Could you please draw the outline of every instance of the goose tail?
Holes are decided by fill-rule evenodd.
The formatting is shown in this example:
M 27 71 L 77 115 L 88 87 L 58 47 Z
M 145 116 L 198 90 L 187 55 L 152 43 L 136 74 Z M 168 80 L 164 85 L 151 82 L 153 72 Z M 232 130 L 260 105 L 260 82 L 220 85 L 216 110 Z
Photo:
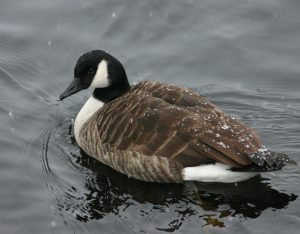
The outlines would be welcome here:
M 286 154 L 274 152 L 270 150 L 266 147 L 262 146 L 256 153 L 247 155 L 249 158 L 256 166 L 252 169 L 259 172 L 268 171 L 274 171 L 279 170 L 288 164 L 291 164 L 296 165 L 296 162 L 287 155 Z

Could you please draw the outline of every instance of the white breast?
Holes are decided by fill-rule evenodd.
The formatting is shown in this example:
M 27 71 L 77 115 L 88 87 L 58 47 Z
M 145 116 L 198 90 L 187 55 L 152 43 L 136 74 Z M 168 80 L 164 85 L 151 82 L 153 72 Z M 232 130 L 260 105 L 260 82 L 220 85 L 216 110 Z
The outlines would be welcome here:
M 75 120 L 74 127 L 74 133 L 77 144 L 80 146 L 80 142 L 79 133 L 81 128 L 86 121 L 97 111 L 105 104 L 92 96 L 91 96 L 84 105 L 81 109 L 77 116 Z

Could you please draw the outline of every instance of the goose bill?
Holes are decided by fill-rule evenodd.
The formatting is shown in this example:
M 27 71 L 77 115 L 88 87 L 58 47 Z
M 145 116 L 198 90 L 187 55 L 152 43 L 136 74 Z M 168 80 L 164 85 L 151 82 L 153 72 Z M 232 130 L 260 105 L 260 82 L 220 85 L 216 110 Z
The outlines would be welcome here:
M 80 91 L 85 88 L 80 84 L 80 79 L 78 79 L 74 78 L 73 80 L 67 88 L 60 96 L 60 100 L 62 100 Z

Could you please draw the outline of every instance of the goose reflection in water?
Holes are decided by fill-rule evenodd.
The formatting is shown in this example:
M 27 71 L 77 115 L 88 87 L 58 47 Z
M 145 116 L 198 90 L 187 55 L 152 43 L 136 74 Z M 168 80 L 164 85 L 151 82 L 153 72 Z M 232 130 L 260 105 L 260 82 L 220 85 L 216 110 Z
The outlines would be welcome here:
M 271 208 L 274 210 L 287 207 L 290 201 L 294 201 L 298 196 L 281 192 L 274 189 L 264 180 L 259 175 L 248 181 L 236 184 L 225 184 L 192 182 L 181 184 L 167 184 L 147 183 L 132 179 L 117 172 L 91 158 L 82 151 L 81 155 L 77 155 L 74 159 L 76 163 L 92 171 L 95 176 L 88 177 L 85 182 L 86 192 L 76 199 L 68 199 L 69 194 L 73 193 L 75 188 L 70 188 L 66 194 L 65 198 L 59 200 L 58 204 L 60 208 L 72 213 L 80 222 L 87 222 L 96 219 L 102 219 L 107 215 L 112 214 L 125 219 L 134 212 L 139 212 L 128 219 L 127 222 L 138 222 L 132 220 L 136 215 L 141 223 L 149 222 L 155 216 L 163 215 L 162 219 L 169 221 L 166 225 L 155 229 L 163 231 L 172 232 L 179 229 L 186 222 L 193 218 L 198 218 L 200 222 L 199 226 L 210 226 L 225 227 L 227 218 L 236 217 L 239 219 L 254 218 L 259 217 L 264 210 Z M 139 207 L 144 204 L 147 208 Z M 134 207 L 134 211 L 130 210 Z

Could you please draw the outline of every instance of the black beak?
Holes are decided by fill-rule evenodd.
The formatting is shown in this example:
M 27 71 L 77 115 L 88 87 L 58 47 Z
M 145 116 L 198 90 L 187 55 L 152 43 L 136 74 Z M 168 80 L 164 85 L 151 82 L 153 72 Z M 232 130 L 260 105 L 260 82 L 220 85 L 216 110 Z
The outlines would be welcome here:
M 85 89 L 80 83 L 80 79 L 76 78 L 73 79 L 73 80 L 65 91 L 61 94 L 59 98 L 61 99 L 59 100 L 62 100 L 67 97 L 72 95 L 84 89 Z

